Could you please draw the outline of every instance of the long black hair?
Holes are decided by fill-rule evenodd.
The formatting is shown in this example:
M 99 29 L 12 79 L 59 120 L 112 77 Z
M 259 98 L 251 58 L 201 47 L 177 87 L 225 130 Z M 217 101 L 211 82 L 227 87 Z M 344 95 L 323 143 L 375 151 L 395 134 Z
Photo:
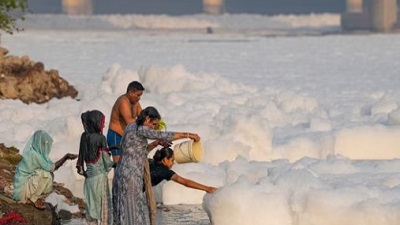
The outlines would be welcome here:
M 93 162 L 97 161 L 99 154 L 99 150 L 100 148 L 104 149 L 107 148 L 106 138 L 102 133 L 103 126 L 102 128 L 103 121 L 105 117 L 101 111 L 97 110 L 90 110 L 92 111 L 87 111 L 81 114 L 81 118 L 84 129 L 84 131 L 81 136 L 79 148 L 79 154 L 76 166 L 78 169 L 78 173 L 83 174 L 84 166 L 84 162 Z
M 160 162 L 165 158 L 170 159 L 174 154 L 173 150 L 169 147 L 164 147 L 160 149 L 156 151 L 156 152 L 153 157 L 153 158 L 156 162 Z
M 87 111 L 81 114 L 81 118 L 84 129 L 84 132 L 89 133 L 87 134 L 94 133 L 101 133 L 102 131 L 102 123 L 104 119 L 105 116 L 104 115 L 101 111 L 97 110 L 90 110 L 92 111 Z
M 156 108 L 151 106 L 147 107 L 141 111 L 136 120 L 136 124 L 139 126 L 143 125 L 147 117 L 149 117 L 151 121 L 155 119 L 161 119 L 161 117 Z

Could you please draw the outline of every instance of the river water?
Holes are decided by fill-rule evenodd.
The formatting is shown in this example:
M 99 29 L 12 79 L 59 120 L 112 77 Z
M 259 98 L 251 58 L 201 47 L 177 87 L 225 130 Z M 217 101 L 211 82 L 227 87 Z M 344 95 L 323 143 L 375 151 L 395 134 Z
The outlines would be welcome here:
M 210 221 L 205 211 L 203 210 L 202 205 L 184 205 L 182 204 L 180 205 L 161 206 L 157 207 L 156 219 L 157 225 L 210 225 Z M 62 222 L 63 225 L 84 225 L 86 224 L 85 220 L 81 219 L 71 219 L 73 220 L 63 221 Z

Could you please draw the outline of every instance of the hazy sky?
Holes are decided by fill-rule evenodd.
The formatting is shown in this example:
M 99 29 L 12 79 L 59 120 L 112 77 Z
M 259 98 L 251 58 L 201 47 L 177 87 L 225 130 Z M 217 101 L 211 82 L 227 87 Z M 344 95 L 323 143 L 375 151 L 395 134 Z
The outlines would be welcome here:
M 225 0 L 225 11 L 229 13 L 253 13 L 268 14 L 291 13 L 302 14 L 328 12 L 338 13 L 344 11 L 345 7 L 345 0 Z M 203 12 L 203 0 L 111 0 L 92 0 L 93 4 L 93 10 L 95 14 L 101 14 L 120 13 L 124 14 L 128 13 L 151 14 L 168 14 L 175 15 L 201 13 Z M 30 9 L 31 9 L 33 13 L 62 13 L 62 0 L 29 0 Z

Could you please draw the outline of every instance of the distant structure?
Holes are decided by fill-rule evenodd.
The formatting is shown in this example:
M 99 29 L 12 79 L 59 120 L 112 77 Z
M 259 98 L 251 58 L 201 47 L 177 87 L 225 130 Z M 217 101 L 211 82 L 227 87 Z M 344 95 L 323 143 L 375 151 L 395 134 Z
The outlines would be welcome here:
M 366 30 L 378 32 L 390 32 L 400 28 L 398 7 L 397 4 L 397 0 L 368 0 L 365 5 L 363 0 L 346 0 L 346 12 L 342 13 L 341 18 L 341 25 L 343 29 L 347 31 L 362 30 Z
M 225 9 L 224 0 L 203 0 L 203 8 L 204 12 L 210 14 L 214 15 L 218 15 L 224 13 L 225 11 Z
M 92 0 L 62 0 L 62 4 L 63 12 L 69 15 L 89 15 L 93 14 L 93 7 Z

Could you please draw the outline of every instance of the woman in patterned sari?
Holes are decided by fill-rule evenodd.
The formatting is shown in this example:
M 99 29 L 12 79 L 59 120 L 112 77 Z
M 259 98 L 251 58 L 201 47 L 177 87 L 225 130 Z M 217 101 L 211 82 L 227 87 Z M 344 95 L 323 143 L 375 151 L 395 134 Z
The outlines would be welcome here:
M 113 213 L 114 225 L 141 225 L 148 224 L 145 213 L 146 201 L 146 197 L 143 191 L 144 168 L 148 163 L 147 156 L 148 152 L 163 142 L 171 142 L 178 139 L 189 138 L 199 142 L 200 138 L 197 134 L 191 133 L 162 131 L 156 130 L 160 121 L 161 117 L 157 110 L 153 107 L 146 107 L 139 115 L 136 122 L 129 124 L 126 128 L 121 142 L 122 154 L 114 173 L 113 186 L 112 190 L 113 196 Z M 148 145 L 148 139 L 157 140 Z

